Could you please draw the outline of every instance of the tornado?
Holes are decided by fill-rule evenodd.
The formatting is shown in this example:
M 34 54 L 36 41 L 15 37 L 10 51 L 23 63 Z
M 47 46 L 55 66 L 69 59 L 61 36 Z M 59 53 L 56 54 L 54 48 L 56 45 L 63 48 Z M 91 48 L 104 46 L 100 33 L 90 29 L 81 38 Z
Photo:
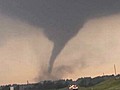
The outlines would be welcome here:
M 53 43 L 53 49 L 52 50 L 50 59 L 48 65 L 49 63 L 48 67 L 48 71 L 50 75 L 51 74 L 54 64 L 55 61 L 57 57 L 61 52 L 64 48 L 67 43 L 70 39 L 71 38 L 72 38 L 71 34 L 68 39 L 68 36 L 66 35 L 67 34 L 63 32 L 63 35 L 65 36 L 61 37 L 58 35 L 56 36 L 61 38 L 58 39 L 53 41 L 54 45 Z M 76 33 L 77 35 L 77 31 L 78 31 L 77 29 Z M 74 33 L 73 35 L 75 36 Z
M 55 43 L 52 51 L 52 54 L 50 58 L 48 68 L 48 72 L 51 73 L 52 71 L 53 66 L 55 61 L 57 57 L 64 47 L 65 46 L 65 42 L 64 44 L 60 44 L 62 45 L 60 46 L 56 44 Z
M 50 75 L 54 66 L 54 63 L 58 56 L 64 48 L 69 41 L 69 40 L 75 36 L 77 36 L 75 35 L 79 32 L 79 28 L 82 28 L 83 24 L 83 21 L 79 22 L 79 24 L 75 23 L 76 22 L 69 24 L 71 23 L 68 23 L 64 25 L 64 22 L 65 21 L 61 21 L 61 23 L 63 22 L 63 24 L 61 24 L 63 26 L 60 26 L 64 28 L 62 28 L 58 29 L 60 28 L 56 28 L 49 30 L 44 30 L 45 35 L 49 38 L 49 40 L 53 42 L 53 47 L 50 58 L 48 65 L 48 72 Z M 72 25 L 76 24 L 74 28 L 73 29 Z

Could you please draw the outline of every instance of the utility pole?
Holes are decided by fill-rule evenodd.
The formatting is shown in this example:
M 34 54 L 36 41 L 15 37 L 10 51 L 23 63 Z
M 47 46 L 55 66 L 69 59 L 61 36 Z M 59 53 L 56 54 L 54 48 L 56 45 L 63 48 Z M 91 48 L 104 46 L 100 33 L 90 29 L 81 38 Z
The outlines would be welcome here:
M 103 75 L 104 77 L 104 72 Z
M 28 86 L 29 82 L 27 79 L 27 84 Z
M 116 77 L 116 67 L 114 63 L 114 71 Z

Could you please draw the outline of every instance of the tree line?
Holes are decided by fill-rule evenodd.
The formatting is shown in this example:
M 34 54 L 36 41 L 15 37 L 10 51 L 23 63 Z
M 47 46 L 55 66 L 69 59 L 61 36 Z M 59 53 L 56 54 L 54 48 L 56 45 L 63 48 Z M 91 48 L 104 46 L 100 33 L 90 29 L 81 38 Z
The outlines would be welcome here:
M 19 85 L 18 84 L 10 85 L 1 86 L 0 90 L 10 90 L 10 87 L 13 86 L 14 88 L 14 90 L 20 90 L 21 87 L 23 90 L 55 90 L 68 87 L 69 85 L 74 84 L 75 84 L 81 87 L 88 87 L 93 86 L 108 79 L 113 78 L 119 78 L 120 76 L 119 74 L 115 76 L 113 75 L 108 75 L 93 77 L 95 78 L 89 77 L 85 77 L 79 78 L 75 81 L 74 81 L 71 79 L 65 79 L 67 80 L 63 79 L 58 80 L 54 81 L 50 80 L 43 81 L 36 83 L 33 84 Z

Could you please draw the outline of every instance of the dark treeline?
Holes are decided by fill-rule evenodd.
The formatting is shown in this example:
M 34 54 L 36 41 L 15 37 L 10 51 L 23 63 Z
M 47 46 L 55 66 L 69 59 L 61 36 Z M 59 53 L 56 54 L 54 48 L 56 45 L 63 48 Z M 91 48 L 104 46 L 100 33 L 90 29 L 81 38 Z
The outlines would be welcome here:
M 47 89 L 51 90 L 50 89 L 54 90 L 67 87 L 71 84 L 76 84 L 81 87 L 88 87 L 93 86 L 99 83 L 112 78 L 116 78 L 115 79 L 120 77 L 120 74 L 116 76 L 112 75 L 110 75 L 98 76 L 94 78 L 88 77 L 79 78 L 75 81 L 71 80 L 73 79 L 62 80 L 64 79 L 53 81 L 50 80 L 46 81 L 42 81 L 38 83 L 31 84 L 21 85 L 16 85 L 18 84 L 10 85 L 2 86 L 1 85 L 0 90 L 10 90 L 11 85 L 13 88 L 14 86 L 14 90 L 49 90 Z
M 68 80 L 64 80 L 50 81 L 45 81 L 35 84 L 34 87 L 31 88 L 31 90 L 34 90 L 32 89 L 36 90 L 40 90 L 53 89 L 57 89 L 64 88 L 71 84 L 73 81 L 71 80 L 66 79 Z

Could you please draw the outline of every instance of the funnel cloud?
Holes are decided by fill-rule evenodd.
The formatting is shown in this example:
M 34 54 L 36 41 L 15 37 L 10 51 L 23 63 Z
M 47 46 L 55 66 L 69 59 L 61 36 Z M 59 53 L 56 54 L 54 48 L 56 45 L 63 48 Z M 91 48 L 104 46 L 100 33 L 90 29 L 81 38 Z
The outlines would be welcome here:
M 48 70 L 49 74 L 51 73 L 54 66 L 54 63 L 57 57 L 63 49 L 68 41 L 76 35 L 83 26 L 85 22 L 93 18 L 101 17 L 119 13 L 120 11 L 120 1 L 118 0 L 28 0 L 1 0 L 0 3 L 0 12 L 9 16 L 9 17 L 18 19 L 35 26 L 38 27 L 44 28 L 44 31 L 43 31 L 46 37 L 53 42 L 54 46 L 52 52 L 49 62 Z

